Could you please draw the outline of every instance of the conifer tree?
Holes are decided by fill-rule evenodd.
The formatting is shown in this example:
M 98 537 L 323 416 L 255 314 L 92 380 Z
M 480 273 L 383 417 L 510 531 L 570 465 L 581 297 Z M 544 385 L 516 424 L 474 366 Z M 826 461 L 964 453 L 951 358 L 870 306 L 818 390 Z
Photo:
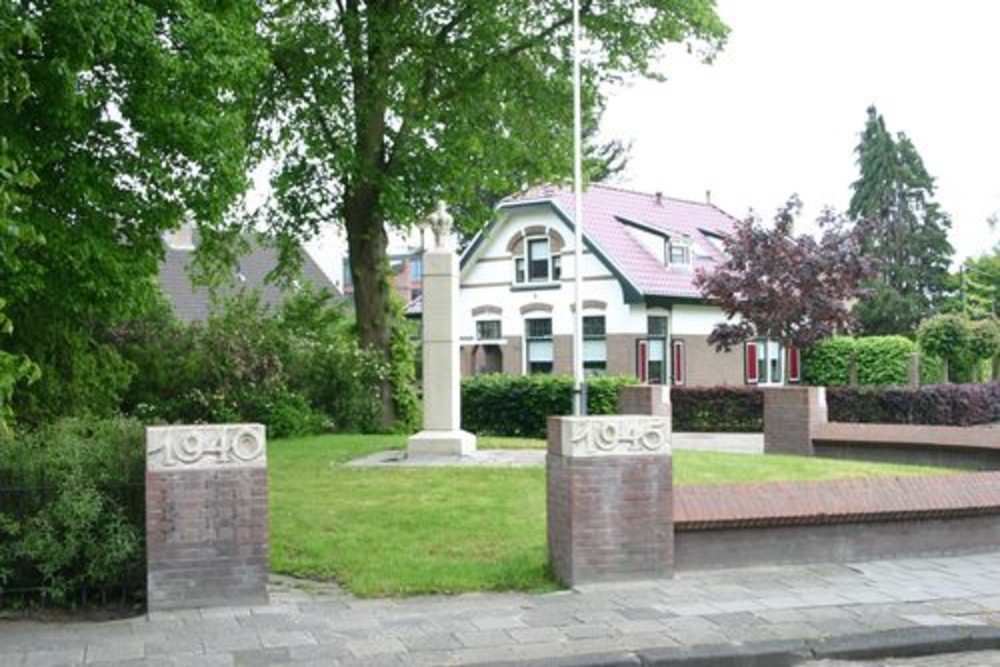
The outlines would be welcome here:
M 867 334 L 910 334 L 922 319 L 931 313 L 947 288 L 948 268 L 953 250 L 946 236 L 951 221 L 934 200 L 935 184 L 911 140 L 901 132 L 894 137 L 887 129 L 884 119 L 873 106 L 868 108 L 868 119 L 856 152 L 860 175 L 852 186 L 853 192 L 848 213 L 855 222 L 864 219 L 870 222 L 872 231 L 866 236 L 864 251 L 879 262 L 878 274 L 869 282 L 870 295 L 856 304 L 855 313 L 862 331 Z

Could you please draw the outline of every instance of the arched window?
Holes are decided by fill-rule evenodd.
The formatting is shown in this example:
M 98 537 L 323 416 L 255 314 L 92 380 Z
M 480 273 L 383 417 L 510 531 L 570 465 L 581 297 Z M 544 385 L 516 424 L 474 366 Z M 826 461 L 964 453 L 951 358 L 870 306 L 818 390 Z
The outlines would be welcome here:
M 510 244 L 514 266 L 514 284 L 549 283 L 561 280 L 561 254 L 563 246 L 562 237 L 555 231 L 537 227 L 528 229 Z

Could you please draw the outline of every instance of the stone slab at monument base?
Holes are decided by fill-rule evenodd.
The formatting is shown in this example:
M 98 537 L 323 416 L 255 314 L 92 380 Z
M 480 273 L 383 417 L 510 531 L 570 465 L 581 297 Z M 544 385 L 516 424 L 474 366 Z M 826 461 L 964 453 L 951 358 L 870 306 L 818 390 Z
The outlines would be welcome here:
M 407 442 L 407 455 L 411 457 L 431 455 L 436 456 L 468 456 L 476 453 L 476 436 L 463 430 L 424 430 L 410 437 Z

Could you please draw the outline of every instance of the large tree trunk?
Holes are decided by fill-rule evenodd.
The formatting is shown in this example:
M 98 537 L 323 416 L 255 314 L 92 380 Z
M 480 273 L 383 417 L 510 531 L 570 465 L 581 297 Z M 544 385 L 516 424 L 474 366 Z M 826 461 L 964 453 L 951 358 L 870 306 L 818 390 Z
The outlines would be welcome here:
M 351 273 L 353 282 L 356 319 L 360 345 L 364 348 L 373 350 L 387 363 L 392 363 L 390 342 L 392 319 L 388 279 L 387 250 L 387 236 L 383 222 L 377 215 L 375 202 L 376 194 L 374 188 L 368 187 L 350 195 L 346 200 L 346 224 Z M 389 427 L 394 423 L 396 417 L 391 383 L 386 379 L 381 382 L 379 388 L 384 426 Z

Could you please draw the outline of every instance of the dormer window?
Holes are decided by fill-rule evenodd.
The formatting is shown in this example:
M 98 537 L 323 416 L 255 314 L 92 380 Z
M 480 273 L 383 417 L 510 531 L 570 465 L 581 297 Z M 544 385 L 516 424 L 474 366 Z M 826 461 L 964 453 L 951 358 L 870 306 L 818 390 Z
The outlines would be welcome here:
M 560 280 L 561 276 L 561 258 L 559 254 L 553 252 L 549 236 L 526 238 L 520 246 L 522 254 L 514 256 L 514 284 L 537 283 L 548 283 Z
M 691 263 L 691 244 L 689 240 L 676 237 L 665 241 L 665 264 L 668 266 L 675 266 L 688 267 Z

